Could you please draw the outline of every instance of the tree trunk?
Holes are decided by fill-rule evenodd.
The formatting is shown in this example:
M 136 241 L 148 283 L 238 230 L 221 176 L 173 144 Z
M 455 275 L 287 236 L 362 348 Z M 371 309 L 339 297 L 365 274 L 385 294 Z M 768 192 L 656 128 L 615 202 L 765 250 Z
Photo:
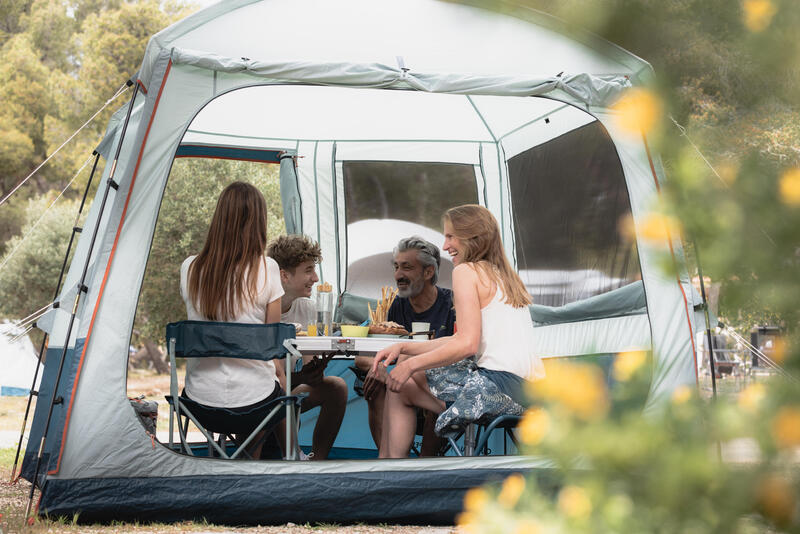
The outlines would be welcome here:
M 151 340 L 145 338 L 144 343 L 150 361 L 152 362 L 155 369 L 159 374 L 165 374 L 169 373 L 169 368 L 165 361 L 163 353 L 160 350 Z

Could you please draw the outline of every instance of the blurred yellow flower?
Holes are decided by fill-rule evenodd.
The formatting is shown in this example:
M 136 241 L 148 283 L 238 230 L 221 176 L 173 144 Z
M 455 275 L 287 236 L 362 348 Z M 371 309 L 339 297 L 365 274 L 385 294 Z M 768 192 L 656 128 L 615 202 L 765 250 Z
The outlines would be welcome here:
M 794 206 L 800 206 L 800 168 L 794 168 L 787 171 L 781 176 L 779 184 L 779 191 L 781 200 L 786 204 Z
M 778 526 L 787 526 L 792 523 L 795 515 L 795 504 L 796 498 L 795 493 L 791 485 L 785 478 L 772 474 L 768 474 L 757 483 L 756 490 L 756 501 L 763 515 L 771 520 Z
M 772 422 L 771 430 L 774 441 L 779 448 L 788 448 L 800 446 L 800 406 L 783 406 L 778 412 Z
M 743 9 L 744 23 L 748 30 L 755 32 L 760 32 L 767 28 L 777 11 L 776 7 L 771 0 L 744 0 L 743 5 Z
M 613 375 L 616 380 L 623 381 L 628 381 L 633 375 L 646 361 L 646 352 L 641 350 L 631 350 L 617 354 L 613 366 Z
M 640 238 L 646 241 L 661 243 L 669 241 L 670 237 L 674 238 L 678 236 L 681 230 L 680 224 L 675 218 L 657 213 L 649 213 L 637 227 L 637 232 Z
M 550 428 L 550 418 L 546 410 L 539 408 L 529 408 L 523 415 L 523 417 L 518 427 L 518 431 L 522 442 L 528 445 L 536 445 L 542 441 Z
M 681 385 L 673 391 L 671 399 L 674 404 L 679 405 L 684 404 L 691 398 L 693 393 L 691 388 L 685 385 Z
M 477 487 L 479 488 L 473 488 L 467 491 L 464 498 L 464 510 L 468 513 L 479 514 L 484 508 L 489 501 L 489 496 L 483 488 Z
M 470 512 L 463 512 L 465 513 L 458 514 L 456 518 L 456 524 L 461 532 L 465 534 L 477 534 L 480 530 L 478 523 L 477 515 Z
M 789 346 L 787 340 L 783 338 L 779 338 L 774 341 L 773 346 L 771 357 L 772 360 L 779 364 L 783 364 L 789 351 L 788 346 Z
M 521 474 L 515 473 L 506 478 L 503 483 L 502 488 L 497 499 L 498 503 L 505 508 L 509 509 L 514 507 L 525 489 L 525 479 Z
M 541 530 L 539 524 L 534 521 L 530 519 L 521 519 L 517 521 L 513 534 L 538 534 Z
M 592 504 L 587 492 L 582 488 L 578 486 L 566 486 L 559 492 L 558 499 L 558 507 L 561 512 L 568 517 L 581 519 L 588 517 L 592 509 Z
M 729 186 L 733 184 L 736 180 L 738 176 L 739 168 L 739 164 L 732 162 L 727 162 L 721 164 L 717 166 L 718 175 L 723 182 Z
M 756 383 L 749 386 L 740 393 L 738 400 L 738 406 L 744 411 L 752 414 L 757 412 L 766 396 L 766 390 L 763 384 Z
M 620 217 L 618 221 L 618 231 L 622 239 L 627 242 L 633 242 L 635 239 L 635 224 L 632 215 L 629 213 Z
M 616 113 L 616 120 L 621 129 L 629 133 L 638 135 L 649 132 L 655 128 L 662 118 L 663 112 L 663 106 L 661 100 L 651 91 L 640 88 L 629 89 L 611 108 Z
M 531 396 L 553 402 L 564 407 L 578 418 L 588 421 L 604 417 L 608 411 L 609 405 L 608 395 L 605 378 L 599 367 L 589 364 L 576 364 L 564 362 L 551 362 L 546 367 L 546 375 L 544 379 L 527 383 L 528 391 Z

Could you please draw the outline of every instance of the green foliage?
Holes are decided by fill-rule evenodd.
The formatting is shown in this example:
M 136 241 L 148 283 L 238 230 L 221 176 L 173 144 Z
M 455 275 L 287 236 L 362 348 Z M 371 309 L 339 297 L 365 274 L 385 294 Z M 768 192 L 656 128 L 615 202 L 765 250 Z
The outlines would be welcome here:
M 180 292 L 180 266 L 186 257 L 200 252 L 204 243 L 209 223 L 215 209 L 218 196 L 226 185 L 234 181 L 243 181 L 251 183 L 261 190 L 267 200 L 268 216 L 268 238 L 271 239 L 285 232 L 280 196 L 278 176 L 278 166 L 274 165 L 235 161 L 199 159 L 177 159 L 174 163 L 162 203 L 137 310 L 134 334 L 153 340 L 162 340 L 165 324 L 186 318 L 186 311 Z
M 0 274 L 0 316 L 11 318 L 22 318 L 52 302 L 56 284 L 62 265 L 78 207 L 78 201 L 62 200 L 45 213 L 46 208 L 56 196 L 52 193 L 42 197 L 30 200 L 25 209 L 21 234 L 8 240 L 6 252 L 0 262 L 5 264 Z
M 667 406 L 642 416 L 641 409 L 647 396 L 651 370 L 642 364 L 625 380 L 618 380 L 609 393 L 614 409 L 585 418 L 568 397 L 571 384 L 563 381 L 582 373 L 573 368 L 546 378 L 557 383 L 530 387 L 538 405 L 526 414 L 532 423 L 522 422 L 522 439 L 528 443 L 525 452 L 549 459 L 549 466 L 525 477 L 511 477 L 500 487 L 471 490 L 465 500 L 465 512 L 458 521 L 470 532 L 595 532 L 614 533 L 647 532 L 733 533 L 763 531 L 800 532 L 800 519 L 795 509 L 800 483 L 791 462 L 792 453 L 781 433 L 789 433 L 797 446 L 797 434 L 792 431 L 800 410 L 787 417 L 780 406 L 788 400 L 789 384 L 773 383 L 774 391 L 783 391 L 783 399 L 766 397 L 762 383 L 747 390 L 738 403 L 722 402 L 709 404 L 686 387 L 677 390 Z M 749 463 L 722 462 L 717 454 L 719 444 L 745 438 L 756 445 L 762 460 Z M 599 386 L 586 383 L 583 395 Z

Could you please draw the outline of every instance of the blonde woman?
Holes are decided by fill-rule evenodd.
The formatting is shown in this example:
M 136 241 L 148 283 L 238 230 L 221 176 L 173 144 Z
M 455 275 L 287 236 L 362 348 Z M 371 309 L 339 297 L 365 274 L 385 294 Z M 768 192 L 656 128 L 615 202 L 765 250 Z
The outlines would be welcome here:
M 457 322 L 457 332 L 452 336 L 439 338 L 422 343 L 407 342 L 395 344 L 379 352 L 373 360 L 373 373 L 381 365 L 396 364 L 387 381 L 387 392 L 380 452 L 380 458 L 397 458 L 407 456 L 414 434 L 416 422 L 415 406 L 440 414 L 453 403 L 462 403 L 477 414 L 490 412 L 499 406 L 473 406 L 498 402 L 524 404 L 524 381 L 544 377 L 543 365 L 533 350 L 533 326 L 528 309 L 531 299 L 523 283 L 506 258 L 496 220 L 487 209 L 476 205 L 465 205 L 448 210 L 443 217 L 445 240 L 443 248 L 450 254 L 455 267 L 453 271 L 453 293 Z M 437 431 L 447 424 L 447 418 L 439 417 Z M 472 398 L 476 390 L 490 394 Z
M 282 289 L 278 264 L 265 255 L 267 240 L 267 213 L 265 199 L 259 190 L 247 183 L 236 182 L 227 186 L 219 197 L 203 249 L 198 255 L 188 257 L 181 266 L 181 291 L 189 320 L 247 323 L 280 323 Z M 192 358 L 187 361 L 184 395 L 201 405 L 195 416 L 205 425 L 213 426 L 219 416 L 218 411 L 202 409 L 224 407 L 236 413 L 236 434 L 248 435 L 263 419 L 269 411 L 267 403 L 284 394 L 276 377 L 276 365 L 273 361 L 221 358 Z M 257 459 L 262 446 L 258 445 L 251 453 Z

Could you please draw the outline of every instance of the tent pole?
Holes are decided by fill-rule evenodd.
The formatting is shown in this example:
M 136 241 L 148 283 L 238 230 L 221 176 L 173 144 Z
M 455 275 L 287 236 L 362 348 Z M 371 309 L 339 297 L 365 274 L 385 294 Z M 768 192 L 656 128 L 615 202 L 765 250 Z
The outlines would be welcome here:
M 11 473 L 10 483 L 15 483 L 15 476 L 23 440 L 33 396 L 39 394 L 35 389 L 38 376 L 42 363 L 48 335 L 45 332 L 38 352 L 38 358 L 33 379 L 28 398 L 15 458 Z M 68 260 L 76 234 L 81 232 L 82 228 L 78 227 L 78 223 L 84 207 L 86 199 L 94 177 L 99 160 L 100 155 L 97 151 L 93 151 L 95 159 L 73 227 L 70 239 L 66 251 L 54 295 L 53 300 L 54 305 L 61 289 L 61 285 Z
M 709 351 L 710 368 L 712 381 L 712 398 L 716 401 L 717 393 L 716 386 L 715 359 L 713 345 L 713 341 L 710 329 L 710 322 L 708 306 L 708 302 L 706 295 L 702 270 L 700 263 L 699 252 L 696 242 L 694 242 L 694 249 L 697 262 L 697 266 L 700 283 L 701 295 L 703 302 L 703 306 L 706 325 L 706 334 L 708 343 Z
M 119 185 L 114 179 L 118 161 L 128 124 L 139 90 L 139 84 L 134 84 L 133 80 L 128 80 L 127 85 L 134 85 L 134 88 L 116 150 L 98 214 L 89 245 L 87 254 L 78 285 L 78 289 L 73 306 L 61 356 L 44 429 L 38 451 L 35 470 L 32 479 L 24 518 L 26 522 L 30 514 L 35 489 L 38 482 L 38 478 L 53 410 L 67 352 L 82 293 L 88 293 L 88 288 L 85 284 L 92 253 L 102 220 L 103 215 L 108 198 L 111 189 L 117 190 Z M 43 490 L 44 482 L 39 486 Z

